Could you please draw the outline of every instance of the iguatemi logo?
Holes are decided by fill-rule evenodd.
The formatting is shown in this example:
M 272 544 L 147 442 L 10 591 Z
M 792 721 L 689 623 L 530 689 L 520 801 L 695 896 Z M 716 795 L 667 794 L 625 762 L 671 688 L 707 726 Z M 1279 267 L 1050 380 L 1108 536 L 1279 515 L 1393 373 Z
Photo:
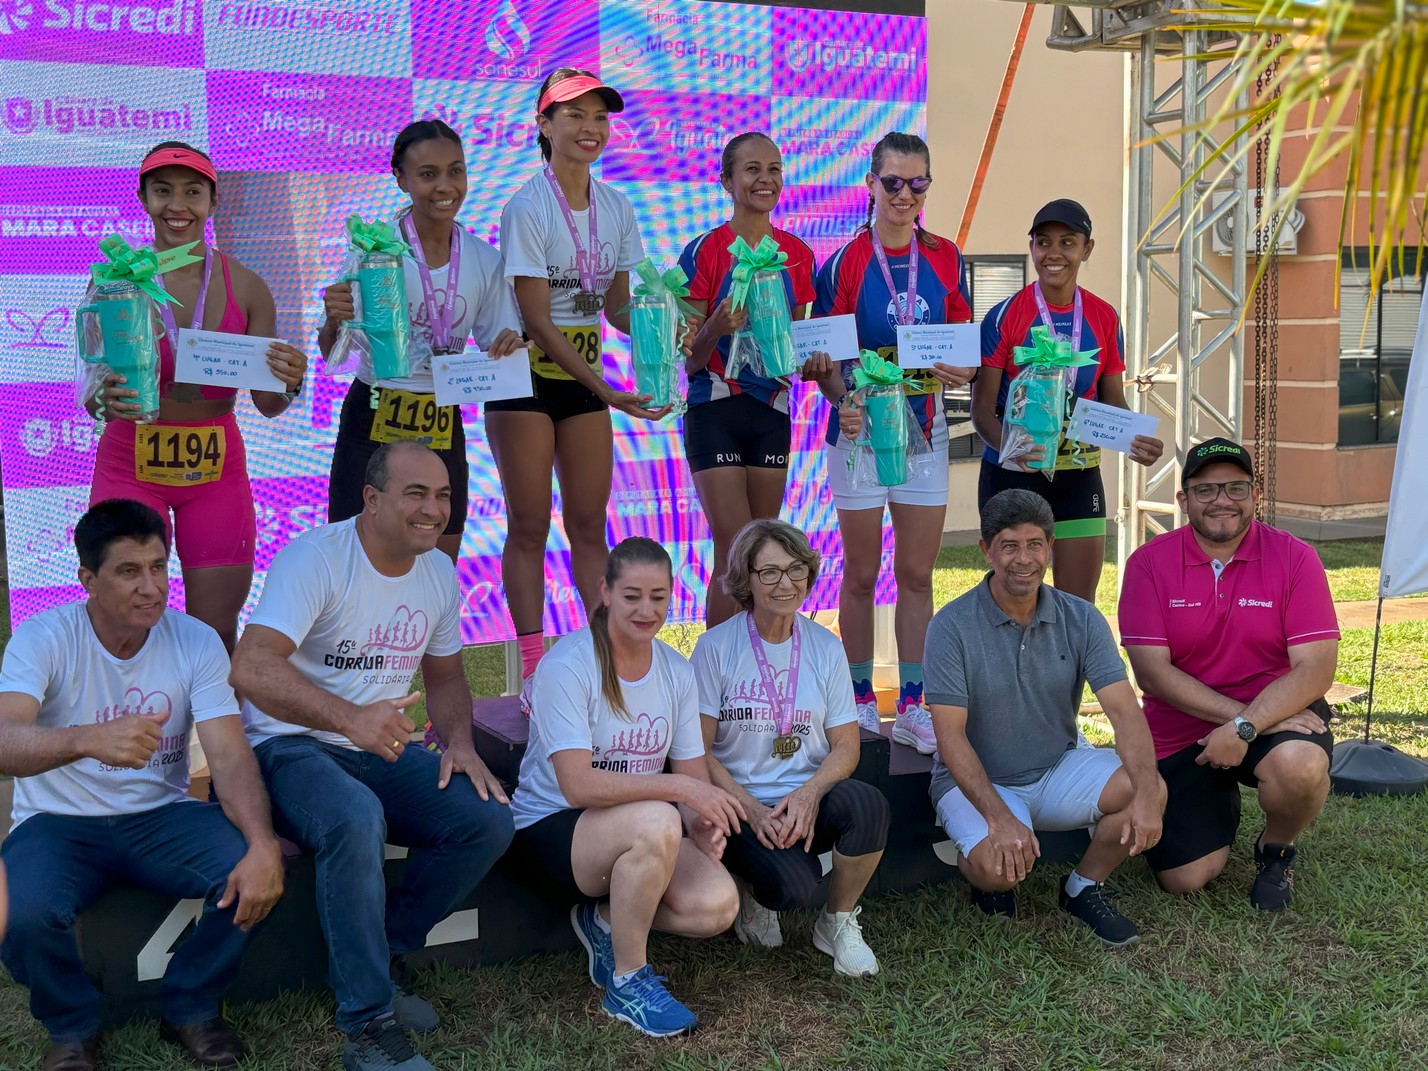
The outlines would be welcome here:
M 195 128 L 191 104 L 185 103 L 177 107 L 135 107 L 126 102 L 104 97 L 89 98 L 65 95 L 35 99 L 13 96 L 4 103 L 4 120 L 6 128 L 15 134 L 26 135 L 41 129 L 66 135 L 80 131 L 93 130 L 122 132 L 140 131 L 157 135 L 189 133 Z
M 493 53 L 508 61 L 516 59 L 525 54 L 530 47 L 531 37 L 529 29 L 511 0 L 504 0 L 488 24 L 484 37 L 487 48 Z
M 902 51 L 889 51 L 870 47 L 846 40 L 821 40 L 804 37 L 794 37 L 785 45 L 784 58 L 789 67 L 797 73 L 812 68 L 826 71 L 851 70 L 884 70 L 913 72 L 919 68 L 919 54 L 916 50 Z
M 29 0 L 19 0 L 0 7 L 0 35 L 8 35 L 26 30 L 33 14 L 33 7 Z
M 653 719 L 645 713 L 638 716 L 633 725 L 621 729 L 602 752 L 598 746 L 592 749 L 592 767 L 624 773 L 638 773 L 657 772 L 662 769 L 669 742 L 670 730 L 668 717 L 661 715 Z

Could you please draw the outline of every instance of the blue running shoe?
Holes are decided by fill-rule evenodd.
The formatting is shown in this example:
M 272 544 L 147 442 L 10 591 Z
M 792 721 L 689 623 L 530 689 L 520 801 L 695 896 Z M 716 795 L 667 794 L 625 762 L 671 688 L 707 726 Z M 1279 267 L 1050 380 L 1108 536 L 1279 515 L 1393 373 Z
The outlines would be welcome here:
M 597 906 L 591 902 L 582 902 L 571 909 L 571 921 L 575 934 L 588 953 L 589 975 L 592 983 L 601 988 L 608 988 L 614 971 L 614 958 L 611 934 L 600 925 L 596 918 Z
M 666 979 L 655 975 L 648 963 L 622 986 L 608 986 L 602 1005 L 607 1014 L 631 1025 L 646 1035 L 653 1037 L 667 1037 L 690 1033 L 697 1025 L 697 1017 L 669 993 L 662 984 Z

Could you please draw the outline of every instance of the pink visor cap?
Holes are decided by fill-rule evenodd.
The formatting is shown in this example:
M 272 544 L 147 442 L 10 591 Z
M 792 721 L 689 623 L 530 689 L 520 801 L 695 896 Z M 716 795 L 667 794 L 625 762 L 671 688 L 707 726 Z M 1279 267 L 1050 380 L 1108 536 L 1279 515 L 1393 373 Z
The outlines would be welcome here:
M 598 77 L 579 75 L 563 79 L 547 89 L 538 102 L 537 111 L 542 113 L 553 104 L 568 102 L 590 92 L 598 92 L 611 112 L 621 112 L 624 108 L 624 101 L 619 92 L 604 84 Z
M 163 167 L 172 166 L 181 166 L 195 171 L 216 184 L 216 172 L 211 162 L 200 154 L 190 149 L 176 148 L 163 148 L 154 151 L 144 158 L 139 170 L 140 176 Z

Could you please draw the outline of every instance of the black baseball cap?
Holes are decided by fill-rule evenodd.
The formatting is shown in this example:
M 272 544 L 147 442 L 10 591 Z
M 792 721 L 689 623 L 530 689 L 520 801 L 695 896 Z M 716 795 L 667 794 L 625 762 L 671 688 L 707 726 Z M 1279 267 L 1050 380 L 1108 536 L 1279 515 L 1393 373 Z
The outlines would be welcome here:
M 1207 440 L 1191 448 L 1187 455 L 1182 469 L 1181 482 L 1183 488 L 1194 475 L 1207 466 L 1220 463 L 1228 463 L 1238 466 L 1253 480 L 1254 474 L 1250 454 L 1243 446 L 1224 437 L 1216 437 Z
M 1085 208 L 1077 201 L 1065 197 L 1051 201 L 1040 209 L 1035 216 L 1028 234 L 1035 234 L 1038 228 L 1047 223 L 1055 222 L 1060 223 L 1090 238 L 1092 234 L 1091 220 Z

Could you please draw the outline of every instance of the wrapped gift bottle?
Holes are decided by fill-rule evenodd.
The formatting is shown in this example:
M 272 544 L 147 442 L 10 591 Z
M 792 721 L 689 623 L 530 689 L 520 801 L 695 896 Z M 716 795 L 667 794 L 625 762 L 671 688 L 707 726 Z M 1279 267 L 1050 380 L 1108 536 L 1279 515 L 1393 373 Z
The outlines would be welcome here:
M 139 396 L 132 400 L 140 406 L 139 423 L 149 423 L 157 418 L 159 410 L 159 365 L 153 301 L 137 284 L 126 280 L 98 281 L 93 288 L 90 303 L 75 310 L 76 351 L 82 359 L 81 375 L 84 379 L 80 393 L 85 400 L 94 398 L 108 375 L 114 373 L 124 378 L 124 388 L 136 390 Z M 91 350 L 91 344 L 97 340 L 98 347 Z

